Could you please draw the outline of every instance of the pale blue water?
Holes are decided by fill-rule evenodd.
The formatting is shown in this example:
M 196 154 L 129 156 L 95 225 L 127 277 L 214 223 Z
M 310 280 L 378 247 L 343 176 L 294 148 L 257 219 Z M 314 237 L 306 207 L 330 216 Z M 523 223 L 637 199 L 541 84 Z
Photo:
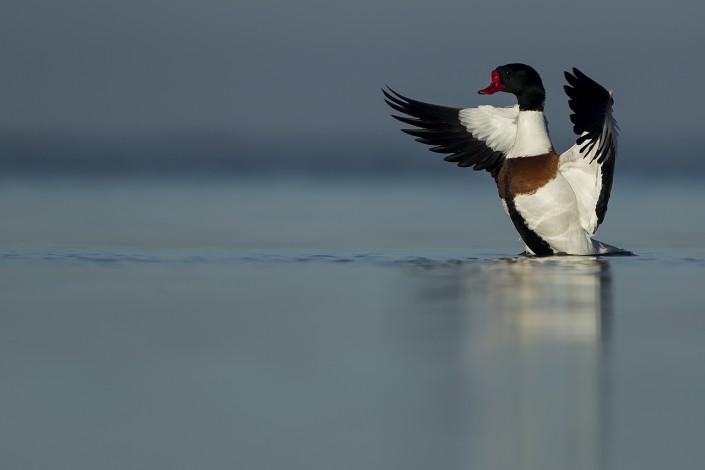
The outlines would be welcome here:
M 638 253 L 635 257 L 527 259 L 515 256 L 522 249 L 489 184 L 472 177 L 467 186 L 445 185 L 439 180 L 353 182 L 316 180 L 163 182 L 149 181 L 4 181 L 0 191 L 0 349 L 0 466 L 4 469 L 235 469 L 494 469 L 699 468 L 705 465 L 705 406 L 705 316 L 702 305 L 705 271 L 705 191 L 697 187 L 657 186 L 648 182 L 619 183 L 599 239 Z

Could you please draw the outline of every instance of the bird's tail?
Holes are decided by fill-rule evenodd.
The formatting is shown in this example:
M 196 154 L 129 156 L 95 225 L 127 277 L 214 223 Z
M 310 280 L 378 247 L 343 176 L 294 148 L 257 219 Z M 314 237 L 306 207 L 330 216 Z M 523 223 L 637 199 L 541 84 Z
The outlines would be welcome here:
M 594 249 L 595 247 L 596 254 L 602 255 L 621 256 L 630 256 L 635 254 L 631 252 L 593 239 Z

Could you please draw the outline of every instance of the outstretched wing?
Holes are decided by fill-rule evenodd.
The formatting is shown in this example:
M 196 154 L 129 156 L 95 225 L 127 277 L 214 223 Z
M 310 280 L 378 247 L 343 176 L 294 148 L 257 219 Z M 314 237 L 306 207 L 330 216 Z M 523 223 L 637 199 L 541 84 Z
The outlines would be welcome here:
M 508 152 L 515 140 L 518 106 L 507 108 L 497 108 L 490 106 L 463 109 L 442 106 L 426 103 L 408 98 L 390 89 L 383 91 L 387 105 L 407 116 L 391 115 L 396 119 L 404 123 L 414 126 L 419 129 L 402 129 L 402 131 L 415 137 L 418 142 L 433 146 L 430 151 L 448 154 L 443 160 L 456 163 L 461 167 L 471 167 L 475 170 L 486 170 L 496 178 Z
M 575 145 L 561 155 L 560 172 L 569 181 L 576 194 L 583 227 L 590 233 L 594 233 L 603 221 L 606 213 L 612 185 L 617 149 L 618 126 L 612 115 L 613 98 L 612 93 L 574 67 L 572 73 L 564 72 L 569 85 L 563 86 L 569 98 L 569 105 L 573 112 L 570 117 L 574 131 L 578 136 Z

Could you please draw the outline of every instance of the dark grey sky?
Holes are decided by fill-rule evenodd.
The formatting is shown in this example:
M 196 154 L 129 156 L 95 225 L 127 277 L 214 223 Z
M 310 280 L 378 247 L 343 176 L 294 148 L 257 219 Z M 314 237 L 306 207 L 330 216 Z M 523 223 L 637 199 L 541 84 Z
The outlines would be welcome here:
M 379 89 L 385 82 L 412 97 L 448 105 L 509 104 L 509 96 L 480 97 L 475 90 L 487 85 L 492 67 L 517 60 L 537 67 L 548 90 L 548 111 L 554 134 L 568 129 L 568 102 L 562 91 L 562 71 L 575 65 L 615 92 L 617 118 L 624 133 L 683 135 L 700 132 L 704 97 L 700 91 L 705 70 L 701 47 L 705 43 L 704 8 L 700 2 L 592 1 L 580 4 L 558 1 L 406 1 L 238 0 L 161 1 L 153 0 L 4 0 L 0 22 L 0 128 L 14 130 L 105 131 L 211 129 L 238 132 L 387 132 L 396 127 L 382 101 Z

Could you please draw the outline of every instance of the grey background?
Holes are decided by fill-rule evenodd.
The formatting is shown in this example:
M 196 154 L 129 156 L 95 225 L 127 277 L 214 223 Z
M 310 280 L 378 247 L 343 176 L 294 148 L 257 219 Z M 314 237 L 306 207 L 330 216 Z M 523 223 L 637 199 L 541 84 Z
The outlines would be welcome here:
M 24 160 L 45 166 L 49 148 L 61 164 L 78 167 L 100 161 L 160 158 L 164 167 L 197 159 L 201 164 L 230 162 L 236 171 L 252 166 L 290 170 L 300 164 L 321 167 L 329 159 L 356 160 L 362 165 L 390 158 L 397 164 L 425 151 L 400 133 L 381 99 L 380 87 L 386 83 L 415 98 L 446 105 L 511 104 L 511 95 L 482 97 L 475 92 L 488 84 L 491 69 L 507 62 L 525 62 L 540 70 L 548 92 L 547 111 L 556 148 L 563 149 L 573 141 L 562 72 L 576 66 L 616 93 L 616 116 L 622 130 L 622 160 L 632 174 L 663 166 L 664 151 L 668 161 L 702 170 L 692 153 L 698 148 L 703 97 L 699 90 L 704 68 L 700 50 L 705 40 L 702 5 L 695 2 L 574 2 L 362 1 L 351 2 L 287 1 L 91 1 L 5 0 L 0 21 L 0 148 L 5 166 L 13 168 Z

